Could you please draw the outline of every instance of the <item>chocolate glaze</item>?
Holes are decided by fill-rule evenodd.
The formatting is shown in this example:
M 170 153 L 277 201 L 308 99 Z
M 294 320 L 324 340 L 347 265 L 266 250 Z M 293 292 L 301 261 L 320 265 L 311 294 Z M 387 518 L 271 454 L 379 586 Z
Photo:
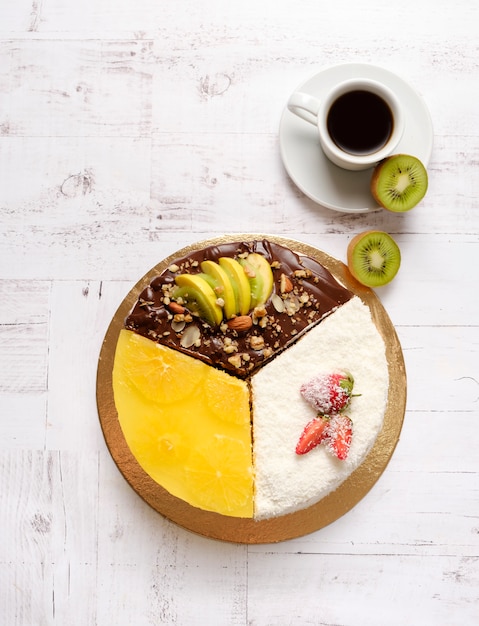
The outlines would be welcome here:
M 333 276 L 319 263 L 310 257 L 299 255 L 284 247 L 267 240 L 229 243 L 207 247 L 177 259 L 161 274 L 153 279 L 143 291 L 125 321 L 125 327 L 155 341 L 200 359 L 213 366 L 224 369 L 240 377 L 246 377 L 298 338 L 306 331 L 351 298 L 353 294 L 337 282 Z M 175 333 L 172 327 L 173 315 L 165 298 L 169 287 L 174 285 L 175 276 L 181 273 L 200 273 L 199 264 L 206 259 L 216 261 L 223 256 L 236 257 L 249 252 L 261 253 L 272 266 L 274 279 L 273 292 L 265 307 L 262 318 L 251 313 L 255 322 L 248 332 L 240 333 L 230 329 L 226 323 L 215 329 L 198 317 L 187 323 L 183 331 Z M 194 323 L 200 331 L 200 340 L 194 346 L 182 347 L 181 342 L 185 330 Z M 286 293 L 281 290 L 282 275 L 289 278 L 292 289 Z M 278 312 L 284 305 L 285 311 Z

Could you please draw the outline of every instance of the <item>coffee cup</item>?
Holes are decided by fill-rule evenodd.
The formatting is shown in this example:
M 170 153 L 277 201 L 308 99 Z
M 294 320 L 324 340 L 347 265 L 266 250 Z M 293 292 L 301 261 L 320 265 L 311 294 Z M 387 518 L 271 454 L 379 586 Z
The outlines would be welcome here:
M 348 170 L 361 170 L 368 169 L 395 151 L 403 134 L 404 128 L 404 119 L 400 104 L 395 94 L 388 87 L 377 81 L 356 77 L 337 84 L 319 99 L 309 94 L 299 91 L 293 93 L 287 104 L 289 110 L 301 118 L 317 127 L 320 145 L 327 158 L 338 166 Z

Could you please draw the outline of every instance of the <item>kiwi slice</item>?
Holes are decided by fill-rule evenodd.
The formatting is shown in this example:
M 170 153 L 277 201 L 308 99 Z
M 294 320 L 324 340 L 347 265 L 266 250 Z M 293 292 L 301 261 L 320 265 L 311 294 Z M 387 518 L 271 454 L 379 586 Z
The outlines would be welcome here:
M 359 282 L 370 287 L 378 287 L 389 283 L 395 276 L 399 270 L 401 259 L 399 247 L 390 235 L 381 231 L 370 230 L 358 234 L 350 241 L 347 251 L 347 261 L 350 272 Z
M 410 155 L 398 154 L 386 158 L 376 165 L 371 180 L 371 193 L 379 205 L 393 212 L 405 212 L 413 208 L 425 196 L 428 185 L 428 177 L 426 169 L 419 159 Z

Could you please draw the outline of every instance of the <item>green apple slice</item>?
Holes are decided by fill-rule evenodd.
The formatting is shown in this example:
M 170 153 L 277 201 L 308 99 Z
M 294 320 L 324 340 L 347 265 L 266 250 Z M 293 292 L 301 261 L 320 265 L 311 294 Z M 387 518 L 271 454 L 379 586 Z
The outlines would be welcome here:
M 214 291 L 218 298 L 222 298 L 224 304 L 223 306 L 226 319 L 229 319 L 237 313 L 236 308 L 236 301 L 233 287 L 226 271 L 216 262 L 210 260 L 206 260 L 201 263 L 201 268 L 204 273 L 212 277 L 215 284 Z
M 268 261 L 260 253 L 250 253 L 246 258 L 241 260 L 240 262 L 249 281 L 251 293 L 251 309 L 266 302 L 272 293 L 274 280 L 272 270 Z
M 175 277 L 175 281 L 179 289 L 175 289 L 172 294 L 175 299 L 181 297 L 186 303 L 191 312 L 200 316 L 213 326 L 219 325 L 223 318 L 223 309 L 217 303 L 217 297 L 211 286 L 200 275 L 190 274 L 181 274 Z
M 251 307 L 251 291 L 249 282 L 243 268 L 239 262 L 233 258 L 229 257 L 220 257 L 219 262 L 220 266 L 225 270 L 230 280 L 235 295 L 236 303 L 236 313 L 242 315 L 247 315 Z

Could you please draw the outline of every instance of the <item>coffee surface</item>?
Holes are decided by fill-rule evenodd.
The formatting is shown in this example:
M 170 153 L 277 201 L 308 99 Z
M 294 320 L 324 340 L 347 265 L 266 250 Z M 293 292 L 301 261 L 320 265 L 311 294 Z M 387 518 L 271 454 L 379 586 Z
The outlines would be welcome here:
M 331 106 L 327 118 L 327 126 L 329 134 L 334 143 L 343 151 L 357 156 L 371 154 L 382 148 L 390 138 L 393 128 L 393 116 L 388 104 L 379 96 L 371 92 L 363 90 L 355 90 L 339 96 Z

